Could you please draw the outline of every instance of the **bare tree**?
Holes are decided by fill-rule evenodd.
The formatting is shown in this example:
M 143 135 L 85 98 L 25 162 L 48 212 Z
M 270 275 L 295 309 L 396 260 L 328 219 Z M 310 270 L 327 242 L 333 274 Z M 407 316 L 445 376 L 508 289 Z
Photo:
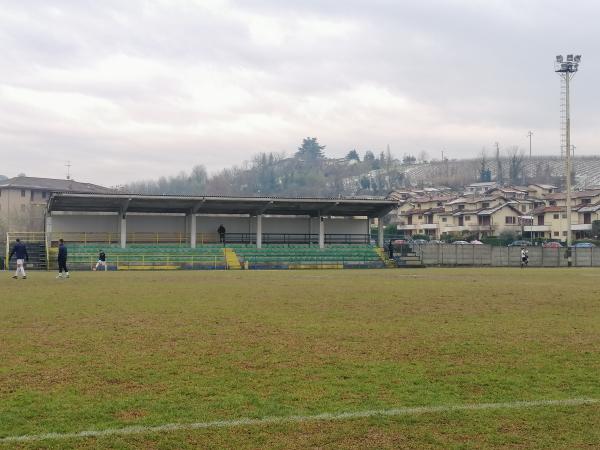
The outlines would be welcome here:
M 510 183 L 514 185 L 519 184 L 524 184 L 525 182 L 524 170 L 525 164 L 524 165 L 525 155 L 524 151 L 517 146 L 513 146 L 507 150 L 508 161 L 509 165 L 509 177 Z

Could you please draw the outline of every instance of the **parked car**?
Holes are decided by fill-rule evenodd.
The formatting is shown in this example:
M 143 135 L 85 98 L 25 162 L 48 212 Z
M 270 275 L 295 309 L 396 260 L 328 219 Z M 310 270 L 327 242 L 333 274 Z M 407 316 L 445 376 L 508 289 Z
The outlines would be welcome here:
M 415 244 L 420 245 L 428 244 L 429 242 L 428 240 L 422 239 L 416 239 L 412 241 L 414 245 Z
M 469 245 L 469 242 L 462 240 L 458 240 L 460 241 L 456 241 L 452 242 L 452 244 L 457 245 Z
M 514 246 L 523 247 L 528 246 L 532 246 L 532 244 L 530 241 L 524 240 L 516 240 L 514 241 L 507 246 L 511 247 Z
M 408 240 L 404 239 L 397 239 L 392 241 L 392 245 L 397 246 L 404 245 L 408 244 Z
M 546 242 L 541 245 L 545 248 L 561 248 L 563 247 L 561 243 L 559 242 Z
M 432 240 L 428 241 L 428 244 L 445 244 L 445 242 L 440 240 Z
M 473 240 L 469 243 L 476 245 L 483 245 L 483 242 L 482 242 L 478 240 Z
M 596 246 L 596 245 L 590 242 L 580 242 L 575 244 L 571 247 L 576 248 L 595 248 Z

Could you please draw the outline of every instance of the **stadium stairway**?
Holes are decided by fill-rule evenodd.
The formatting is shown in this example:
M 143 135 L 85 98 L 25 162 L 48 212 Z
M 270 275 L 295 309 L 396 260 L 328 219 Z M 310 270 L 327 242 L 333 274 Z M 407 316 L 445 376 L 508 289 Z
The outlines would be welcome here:
M 393 257 L 395 261 L 397 267 L 402 268 L 424 268 L 426 267 L 422 262 L 421 258 L 416 252 L 412 251 L 407 251 L 409 252 L 404 252 L 399 255 Z
M 26 269 L 39 270 L 47 270 L 48 266 L 46 251 L 46 247 L 44 242 L 25 242 L 29 258 L 25 266 Z M 16 269 L 16 260 L 14 256 L 7 266 L 7 269 L 12 270 Z
M 395 260 L 391 259 L 388 257 L 388 253 L 382 248 L 378 247 L 377 246 L 375 250 L 383 262 L 386 268 L 393 268 L 397 267 Z
M 224 247 L 223 250 L 226 262 L 229 269 L 234 270 L 239 270 L 241 269 L 241 265 L 239 260 L 238 257 L 233 249 L 228 247 Z
M 254 245 L 249 244 L 229 245 L 225 247 L 220 244 L 207 244 L 192 248 L 175 245 L 132 244 L 124 249 L 114 245 L 90 244 L 82 244 L 70 243 L 68 247 L 69 256 L 68 263 L 70 270 L 89 270 L 94 269 L 100 249 L 106 253 L 108 270 L 209 270 L 230 269 L 234 270 L 247 269 L 331 269 L 354 268 L 382 268 L 386 266 L 385 256 L 375 246 L 360 244 L 331 244 L 322 249 L 314 245 L 268 244 L 259 249 Z M 57 247 L 52 247 L 49 251 L 52 270 L 56 268 Z

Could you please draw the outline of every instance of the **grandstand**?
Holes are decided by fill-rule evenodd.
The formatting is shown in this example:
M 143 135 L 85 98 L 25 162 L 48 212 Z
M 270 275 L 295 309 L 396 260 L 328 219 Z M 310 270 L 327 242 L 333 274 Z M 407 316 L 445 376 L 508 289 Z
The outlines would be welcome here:
M 314 268 L 379 268 L 385 266 L 386 256 L 380 249 L 383 245 L 382 221 L 378 220 L 379 232 L 377 245 L 369 238 L 372 219 L 380 219 L 396 206 L 396 202 L 388 200 L 321 198 L 147 196 L 124 194 L 88 194 L 56 193 L 48 201 L 45 233 L 36 239 L 45 245 L 45 259 L 42 250 L 38 267 L 55 268 L 58 239 L 65 239 L 69 249 L 69 265 L 76 270 L 88 270 L 94 267 L 100 250 L 106 252 L 108 270 L 291 269 Z M 32 245 L 33 235 L 13 232 L 9 240 L 18 236 Z M 226 229 L 223 243 L 216 229 L 222 224 Z

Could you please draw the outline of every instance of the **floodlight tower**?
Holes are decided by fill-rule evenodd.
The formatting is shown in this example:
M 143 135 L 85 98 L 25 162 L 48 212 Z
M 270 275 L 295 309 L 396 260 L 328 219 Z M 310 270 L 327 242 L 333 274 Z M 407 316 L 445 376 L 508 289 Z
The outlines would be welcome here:
M 571 155 L 570 132 L 570 81 L 578 70 L 581 59 L 581 55 L 567 54 L 566 59 L 561 55 L 556 56 L 555 67 L 555 71 L 561 78 L 561 156 L 564 151 L 565 159 L 565 173 L 566 195 L 567 233 L 567 250 L 568 266 L 572 266 L 571 251 L 572 236 L 571 205 Z

